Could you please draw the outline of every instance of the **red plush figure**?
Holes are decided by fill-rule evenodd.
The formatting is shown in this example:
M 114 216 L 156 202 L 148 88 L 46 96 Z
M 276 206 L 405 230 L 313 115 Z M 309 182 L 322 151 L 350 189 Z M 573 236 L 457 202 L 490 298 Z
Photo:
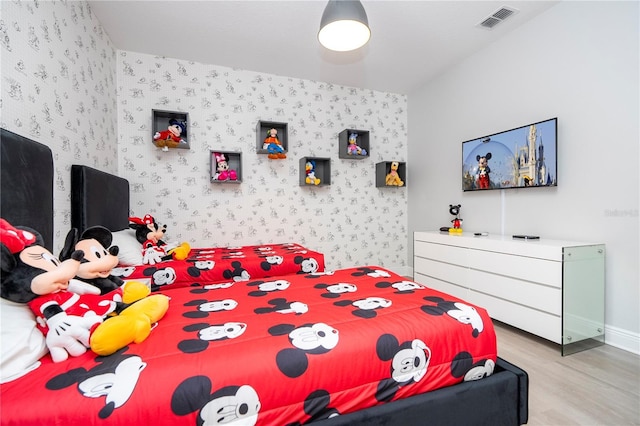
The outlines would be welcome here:
M 477 155 L 476 160 L 477 158 L 478 163 L 477 182 L 478 188 L 483 189 L 490 189 L 490 169 L 488 165 L 488 160 L 492 159 L 492 153 L 488 153 L 484 156 Z
M 43 333 L 53 361 L 62 362 L 70 356 L 80 356 L 89 346 L 98 355 L 109 355 L 129 344 L 142 342 L 150 333 L 152 324 L 158 321 L 168 309 L 168 298 L 162 294 L 149 296 L 149 289 L 140 282 L 129 282 L 124 286 L 104 295 L 88 294 L 78 294 L 68 291 L 70 280 L 76 276 L 85 252 L 81 250 L 72 251 L 69 259 L 61 262 L 44 247 L 42 236 L 36 231 L 26 227 L 14 227 L 5 220 L 0 218 L 0 266 L 2 273 L 0 284 L 0 297 L 16 303 L 27 304 L 35 314 L 38 327 Z
M 169 148 L 176 148 L 181 142 L 186 132 L 186 124 L 183 122 L 176 119 L 170 119 L 167 130 L 159 131 L 154 134 L 154 143 L 157 147 L 162 148 L 163 151 L 168 151 Z

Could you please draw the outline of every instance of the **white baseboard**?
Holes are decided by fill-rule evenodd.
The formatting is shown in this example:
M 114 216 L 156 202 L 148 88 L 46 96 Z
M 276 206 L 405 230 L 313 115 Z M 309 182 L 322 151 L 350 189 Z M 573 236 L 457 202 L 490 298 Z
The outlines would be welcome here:
M 605 325 L 605 343 L 620 349 L 640 355 L 640 334 L 621 329 L 616 327 Z

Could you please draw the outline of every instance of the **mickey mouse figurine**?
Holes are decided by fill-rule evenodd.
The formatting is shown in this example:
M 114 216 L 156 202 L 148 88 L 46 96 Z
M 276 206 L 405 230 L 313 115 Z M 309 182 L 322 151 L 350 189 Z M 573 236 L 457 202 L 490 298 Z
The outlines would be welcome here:
M 35 230 L 25 227 L 14 227 L 5 220 L 0 218 L 0 266 L 2 273 L 0 281 L 0 297 L 16 303 L 27 304 L 36 316 L 37 326 L 43 334 L 53 361 L 62 362 L 70 356 L 81 356 L 89 346 L 97 355 L 109 355 L 134 342 L 139 344 L 150 334 L 152 325 L 164 316 L 168 308 L 168 297 L 160 294 L 148 296 L 150 291 L 143 283 L 132 281 L 117 289 L 104 295 L 92 294 L 77 294 L 69 291 L 69 282 L 77 273 L 85 252 L 81 250 L 72 251 L 69 259 L 61 262 L 43 246 L 42 236 Z
M 449 210 L 450 214 L 454 215 L 454 219 L 451 220 L 453 227 L 448 229 L 451 234 L 452 233 L 462 233 L 461 223 L 463 219 L 459 218 L 460 210 L 461 206 L 462 205 L 459 204 L 455 205 L 449 205 Z
M 118 260 L 119 246 L 111 246 L 113 238 L 111 233 L 107 228 L 100 226 L 88 227 L 80 236 L 77 228 L 72 228 L 67 235 L 64 246 L 59 255 L 59 259 L 64 261 L 71 258 L 72 253 L 81 249 L 84 253 L 84 258 L 79 267 L 76 277 L 84 282 L 94 286 L 98 289 L 100 294 L 104 294 L 117 289 L 125 283 L 121 278 L 111 274 L 112 269 L 118 265 Z
M 155 145 L 160 148 L 165 152 L 169 150 L 169 148 L 176 148 L 182 141 L 186 133 L 186 126 L 185 122 L 172 118 L 169 122 L 168 130 L 159 131 L 155 133 L 153 137 Z
M 135 217 L 129 217 L 130 222 L 129 227 L 136 231 L 136 238 L 142 245 L 143 264 L 148 264 L 152 265 L 167 260 L 182 260 L 186 259 L 190 251 L 190 247 L 188 243 L 184 242 L 179 245 L 169 245 L 162 240 L 167 228 L 166 223 L 161 229 L 152 215 L 147 214 L 143 218 Z

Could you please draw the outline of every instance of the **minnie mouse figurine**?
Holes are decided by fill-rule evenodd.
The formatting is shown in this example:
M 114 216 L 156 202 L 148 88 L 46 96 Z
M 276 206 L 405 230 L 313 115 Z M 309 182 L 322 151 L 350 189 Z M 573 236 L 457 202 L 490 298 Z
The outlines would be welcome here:
M 167 260 L 185 260 L 190 251 L 190 247 L 188 243 L 184 242 L 179 245 L 170 245 L 164 242 L 161 238 L 163 238 L 167 228 L 166 223 L 161 229 L 152 215 L 147 214 L 143 218 L 135 217 L 129 217 L 130 222 L 129 227 L 136 231 L 136 238 L 142 245 L 143 264 L 148 264 L 152 265 Z
M 143 283 L 133 281 L 118 289 L 104 295 L 92 294 L 77 294 L 69 291 L 69 282 L 77 273 L 85 252 L 81 250 L 72 251 L 69 259 L 61 262 L 44 247 L 42 236 L 35 230 L 25 227 L 14 227 L 5 220 L 0 218 L 0 266 L 2 273 L 0 281 L 0 297 L 16 303 L 27 304 L 35 315 L 38 328 L 43 333 L 53 361 L 62 362 L 70 356 L 81 356 L 89 346 L 98 355 L 108 355 L 134 342 L 140 343 L 151 333 L 151 325 L 163 317 L 168 307 L 168 297 L 159 294 L 148 296 L 150 291 Z
M 217 172 L 214 177 L 215 180 L 222 181 L 230 180 L 234 181 L 237 180 L 237 172 L 234 170 L 229 170 L 229 165 L 226 158 L 225 158 L 224 154 L 220 153 L 215 153 L 216 165 Z

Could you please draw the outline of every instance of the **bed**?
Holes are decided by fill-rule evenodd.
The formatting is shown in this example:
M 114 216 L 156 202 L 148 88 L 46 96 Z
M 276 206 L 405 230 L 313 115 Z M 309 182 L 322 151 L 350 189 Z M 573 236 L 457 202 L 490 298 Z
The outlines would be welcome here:
M 372 264 L 338 271 L 279 275 L 273 277 L 157 289 L 171 298 L 169 310 L 144 342 L 130 345 L 115 354 L 101 358 L 90 352 L 61 363 L 53 363 L 48 355 L 38 357 L 39 366 L 28 369 L 25 375 L 0 385 L 2 425 L 60 424 L 109 425 L 151 424 L 192 425 L 211 424 L 216 420 L 236 420 L 231 424 L 298 425 L 310 423 L 321 425 L 457 424 L 515 425 L 528 422 L 528 376 L 523 370 L 498 357 L 492 321 L 484 309 L 426 287 Z M 14 184 L 2 188 L 2 215 L 13 209 L 11 192 L 21 191 L 22 174 L 11 174 Z M 36 229 L 53 223 L 52 213 L 45 212 L 25 224 Z M 5 369 L 5 330 L 10 322 L 3 317 L 2 368 Z M 25 139 L 21 142 L 35 147 L 41 145 Z M 35 168 L 28 173 L 42 173 L 43 168 Z M 11 167 L 2 156 L 2 168 Z M 41 193 L 53 190 L 44 184 Z M 31 202 L 42 198 L 36 192 Z
M 151 265 L 144 265 L 142 261 L 142 245 L 135 237 L 135 232 L 129 228 L 130 206 L 129 182 L 125 179 L 84 165 L 73 165 L 71 169 L 71 226 L 81 232 L 90 226 L 101 225 L 112 231 L 114 242 L 120 249 L 119 255 L 120 267 L 115 269 L 113 274 L 124 279 L 140 279 L 150 283 L 152 290 L 165 289 L 225 281 L 232 282 L 291 274 L 300 274 L 320 272 L 324 270 L 324 254 L 292 242 L 234 247 L 206 247 L 192 248 L 187 258 L 183 260 L 169 260 Z

